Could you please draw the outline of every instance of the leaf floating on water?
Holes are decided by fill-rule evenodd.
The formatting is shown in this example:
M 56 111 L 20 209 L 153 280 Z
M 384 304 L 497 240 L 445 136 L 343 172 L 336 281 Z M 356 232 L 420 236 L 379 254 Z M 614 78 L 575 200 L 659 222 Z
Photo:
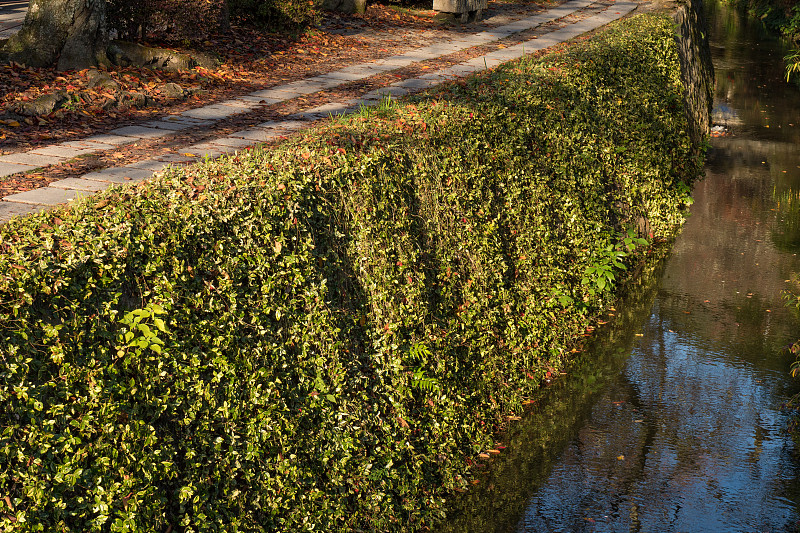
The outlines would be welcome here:
M 621 461 L 625 459 L 625 456 L 624 455 L 620 455 L 616 458 Z

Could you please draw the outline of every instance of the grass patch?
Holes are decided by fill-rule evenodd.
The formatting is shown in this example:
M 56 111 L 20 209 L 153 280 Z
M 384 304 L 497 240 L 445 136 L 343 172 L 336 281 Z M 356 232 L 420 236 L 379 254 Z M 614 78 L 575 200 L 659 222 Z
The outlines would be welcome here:
M 556 55 L 516 62 L 401 105 L 387 104 L 329 124 L 268 151 L 256 150 L 182 170 L 134 188 L 118 189 L 60 210 L 11 223 L 0 229 L 0 398 L 4 406 L 0 428 L 0 492 L 10 504 L 0 514 L 0 526 L 15 531 L 403 531 L 433 528 L 446 516 L 448 496 L 469 486 L 472 457 L 489 446 L 506 416 L 517 412 L 546 376 L 564 365 L 589 319 L 614 299 L 620 277 L 645 246 L 635 227 L 649 240 L 670 237 L 682 221 L 689 185 L 702 168 L 688 137 L 671 18 L 636 16 Z

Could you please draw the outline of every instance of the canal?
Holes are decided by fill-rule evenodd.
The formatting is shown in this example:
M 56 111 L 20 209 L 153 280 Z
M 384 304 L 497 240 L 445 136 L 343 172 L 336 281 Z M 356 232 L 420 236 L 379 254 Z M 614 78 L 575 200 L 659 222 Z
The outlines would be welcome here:
M 783 82 L 784 43 L 763 34 L 759 24 L 729 8 L 716 4 L 707 7 L 716 77 L 715 120 L 727 133 L 711 140 L 705 178 L 696 184 L 691 216 L 671 249 L 648 261 L 625 299 L 609 312 L 608 321 L 573 368 L 542 393 L 526 418 L 515 425 L 500 444 L 506 451 L 488 464 L 478 486 L 459 502 L 460 510 L 450 526 L 452 531 L 500 532 L 599 531 L 796 531 L 800 522 L 800 459 L 787 429 L 791 416 L 781 405 L 800 389 L 787 372 L 792 358 L 781 349 L 800 336 L 800 323 L 795 313 L 784 306 L 782 291 L 798 287 L 800 240 L 800 90 Z

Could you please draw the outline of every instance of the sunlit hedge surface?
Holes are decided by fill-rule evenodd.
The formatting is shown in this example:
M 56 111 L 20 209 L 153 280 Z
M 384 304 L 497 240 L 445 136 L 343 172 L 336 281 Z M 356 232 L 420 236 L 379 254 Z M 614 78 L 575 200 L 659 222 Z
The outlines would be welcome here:
M 447 496 L 470 485 L 472 457 L 491 446 L 497 428 L 535 391 L 546 374 L 562 367 L 588 319 L 613 298 L 623 269 L 645 245 L 630 227 L 662 239 L 674 233 L 699 167 L 687 136 L 670 18 L 641 16 L 543 59 L 518 61 L 402 105 L 388 104 L 326 125 L 268 151 L 251 151 L 177 172 L 138 187 L 115 190 L 61 210 L 6 225 L 0 232 L 0 506 L 0 529 L 11 531 L 409 531 L 432 527 L 446 515 Z

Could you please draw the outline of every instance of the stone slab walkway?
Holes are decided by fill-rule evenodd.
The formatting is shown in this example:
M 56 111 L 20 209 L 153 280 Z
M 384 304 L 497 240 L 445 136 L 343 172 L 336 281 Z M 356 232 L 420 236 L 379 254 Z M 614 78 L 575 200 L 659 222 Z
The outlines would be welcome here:
M 25 18 L 29 4 L 28 0 L 0 0 L 0 39 L 5 39 L 18 32 L 21 28 Z
M 77 178 L 62 179 L 44 187 L 7 196 L 0 201 L 0 224 L 14 217 L 36 212 L 102 191 L 112 186 L 146 180 L 170 165 L 186 163 L 202 158 L 215 158 L 264 142 L 272 141 L 311 126 L 314 121 L 356 110 L 361 106 L 375 105 L 387 96 L 397 98 L 519 58 L 569 40 L 624 16 L 636 8 L 638 3 L 628 0 L 621 0 L 599 13 L 532 39 L 487 53 L 460 63 L 412 78 L 401 80 L 353 99 L 331 102 L 286 116 L 283 120 L 268 121 L 218 138 L 179 148 L 180 155 L 173 154 L 91 172 Z M 289 83 L 134 126 L 127 126 L 81 140 L 60 143 L 25 152 L 0 156 L 0 177 L 33 170 L 44 166 L 62 163 L 77 156 L 111 150 L 124 145 L 173 136 L 188 128 L 207 127 L 234 116 L 244 115 L 264 106 L 277 104 L 463 50 L 491 43 L 563 18 L 593 4 L 593 0 L 570 0 L 560 6 L 514 22 L 452 40 L 439 42 L 412 50 L 403 54 L 366 63 L 348 66 L 337 71 Z

